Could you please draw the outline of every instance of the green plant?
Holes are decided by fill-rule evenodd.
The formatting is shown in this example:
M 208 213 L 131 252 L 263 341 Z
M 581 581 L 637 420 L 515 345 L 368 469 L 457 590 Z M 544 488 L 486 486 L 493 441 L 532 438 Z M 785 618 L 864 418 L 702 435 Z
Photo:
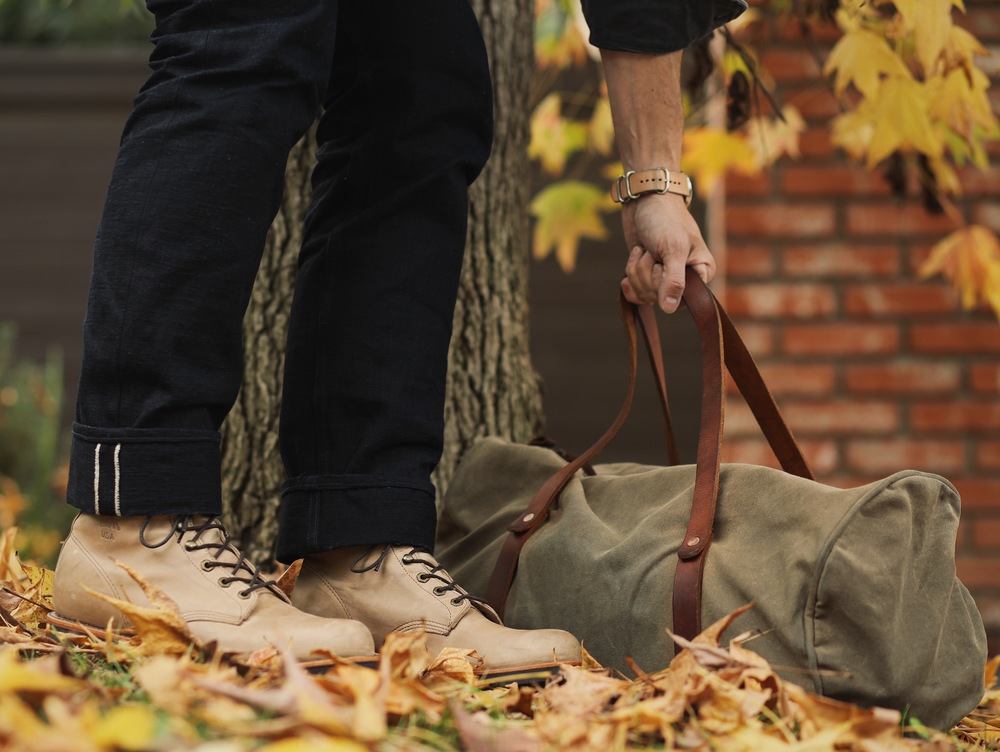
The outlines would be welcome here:
M 63 365 L 61 353 L 51 349 L 42 365 L 16 358 L 14 352 L 16 328 L 10 323 L 0 325 L 0 529 L 17 525 L 23 530 L 17 546 L 26 557 L 49 561 L 54 554 L 72 512 L 62 502 L 66 485 L 65 450 L 61 421 Z
M 152 16 L 138 0 L 0 0 L 0 42 L 30 44 L 64 44 L 85 45 L 114 43 L 118 44 L 144 42 L 148 39 L 152 26 Z

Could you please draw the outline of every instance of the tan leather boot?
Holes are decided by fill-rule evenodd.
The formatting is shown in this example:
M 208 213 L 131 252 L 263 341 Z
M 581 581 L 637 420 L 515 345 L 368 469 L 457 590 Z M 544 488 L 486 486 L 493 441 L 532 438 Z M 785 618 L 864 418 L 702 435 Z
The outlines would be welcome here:
M 320 616 L 357 619 L 371 630 L 377 645 L 381 645 L 388 633 L 426 630 L 428 637 L 428 649 L 435 655 L 445 647 L 474 649 L 485 662 L 479 671 L 492 679 L 522 675 L 551 673 L 561 662 L 575 662 L 581 659 L 580 644 L 571 634 L 560 630 L 518 630 L 504 627 L 493 609 L 458 586 L 430 554 L 408 546 L 377 546 L 336 550 L 305 559 L 291 601 L 303 610 Z
M 149 604 L 139 585 L 114 561 L 122 561 L 175 601 L 192 635 L 204 644 L 216 641 L 220 651 L 245 655 L 267 647 L 290 648 L 297 658 L 306 659 L 315 649 L 326 649 L 345 658 L 372 656 L 375 647 L 369 630 L 357 621 L 321 618 L 298 611 L 272 581 L 266 580 L 233 544 L 218 518 L 186 516 L 117 517 L 82 514 L 75 519 L 56 566 L 53 593 L 55 612 L 51 617 L 53 626 L 72 629 L 80 623 L 100 633 L 112 619 L 116 628 L 129 629 L 128 619 L 114 606 L 88 593 L 87 589 L 141 605 Z

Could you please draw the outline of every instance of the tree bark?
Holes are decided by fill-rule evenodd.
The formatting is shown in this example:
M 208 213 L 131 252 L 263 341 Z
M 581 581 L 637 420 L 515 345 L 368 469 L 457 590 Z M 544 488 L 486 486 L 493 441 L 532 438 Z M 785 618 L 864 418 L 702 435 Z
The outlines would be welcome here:
M 497 435 L 523 441 L 539 431 L 543 420 L 538 377 L 531 365 L 528 347 L 528 187 L 523 177 L 528 174 L 529 103 L 533 65 L 533 0 L 473 0 L 490 56 L 493 75 L 496 135 L 490 162 L 471 190 L 469 232 L 450 352 L 444 454 L 434 479 L 441 497 L 463 452 L 479 436 Z M 284 475 L 276 445 L 286 330 L 303 218 L 308 204 L 309 178 L 316 144 L 304 141 L 290 154 L 284 202 L 268 237 L 264 258 L 244 324 L 246 368 L 241 394 L 223 429 L 223 489 L 228 527 L 245 551 L 259 562 L 269 561 L 273 555 L 279 494 Z

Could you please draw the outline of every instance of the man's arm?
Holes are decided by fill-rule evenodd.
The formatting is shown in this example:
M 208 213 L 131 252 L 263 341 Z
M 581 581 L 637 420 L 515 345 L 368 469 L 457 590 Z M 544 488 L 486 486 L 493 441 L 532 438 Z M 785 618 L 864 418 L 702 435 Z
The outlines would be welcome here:
M 620 155 L 625 171 L 664 168 L 671 171 L 679 171 L 684 122 L 680 84 L 681 52 L 650 54 L 601 50 Z M 658 303 L 666 313 L 677 310 L 684 287 L 685 266 L 692 266 L 706 282 L 715 274 L 715 262 L 681 196 L 670 193 L 646 194 L 623 205 L 622 214 L 626 242 L 630 252 L 622 287 L 627 298 L 634 303 Z

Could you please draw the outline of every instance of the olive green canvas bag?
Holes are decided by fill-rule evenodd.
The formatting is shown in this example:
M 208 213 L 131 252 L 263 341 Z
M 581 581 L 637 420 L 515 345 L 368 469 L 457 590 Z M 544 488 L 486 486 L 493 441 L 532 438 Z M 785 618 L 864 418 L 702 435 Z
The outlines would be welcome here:
M 443 501 L 436 556 L 471 593 L 485 595 L 512 628 L 558 627 L 574 633 L 601 664 L 629 672 L 628 658 L 647 673 L 667 666 L 676 649 L 667 629 L 690 639 L 706 626 L 752 601 L 755 607 L 737 620 L 725 637 L 756 629 L 762 634 L 747 645 L 765 657 L 786 679 L 831 698 L 907 711 L 929 726 L 949 729 L 982 699 L 986 644 L 983 622 L 972 598 L 955 574 L 954 553 L 960 502 L 955 488 L 940 476 L 907 470 L 861 488 L 839 489 L 816 483 L 735 328 L 701 280 L 689 272 L 685 300 L 702 336 L 704 388 L 697 465 L 660 467 L 625 463 L 589 466 L 627 417 L 635 381 L 637 330 L 644 333 L 663 407 L 667 406 L 662 361 L 652 311 L 622 303 L 630 356 L 630 390 L 615 425 L 590 449 L 571 463 L 545 446 L 518 445 L 494 438 L 480 440 L 464 457 Z M 725 402 L 722 363 L 726 363 L 784 469 L 718 462 Z

